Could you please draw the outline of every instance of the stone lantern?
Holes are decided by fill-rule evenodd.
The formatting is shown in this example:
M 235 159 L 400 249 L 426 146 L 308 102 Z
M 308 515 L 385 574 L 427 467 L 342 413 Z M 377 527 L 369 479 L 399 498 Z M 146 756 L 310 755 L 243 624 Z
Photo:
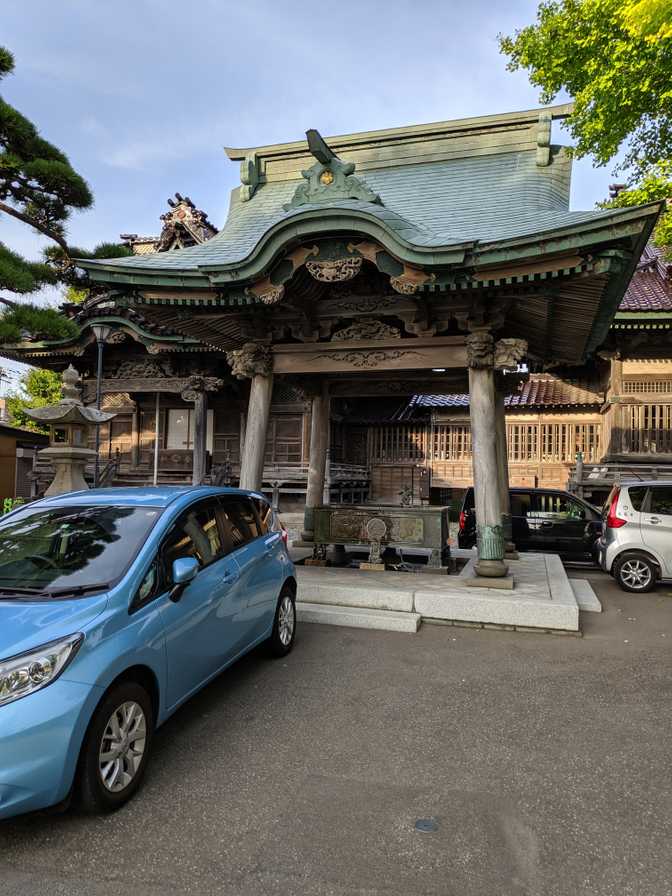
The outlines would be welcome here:
M 84 490 L 89 488 L 84 477 L 85 464 L 95 462 L 97 455 L 96 451 L 87 447 L 90 427 L 97 427 L 113 418 L 116 414 L 84 406 L 80 396 L 80 376 L 71 364 L 63 374 L 62 399 L 56 404 L 27 411 L 30 417 L 41 423 L 50 425 L 50 446 L 40 451 L 40 456 L 52 463 L 55 469 L 55 477 L 44 496 L 57 495 L 72 491 Z

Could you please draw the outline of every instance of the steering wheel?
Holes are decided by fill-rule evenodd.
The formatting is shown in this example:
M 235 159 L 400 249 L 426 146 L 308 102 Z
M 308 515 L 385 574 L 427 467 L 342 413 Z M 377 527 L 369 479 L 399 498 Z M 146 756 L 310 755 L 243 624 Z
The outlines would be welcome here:
M 50 558 L 42 555 L 27 555 L 24 559 L 28 560 L 34 563 L 39 566 L 52 568 L 53 569 L 59 569 L 58 565 Z

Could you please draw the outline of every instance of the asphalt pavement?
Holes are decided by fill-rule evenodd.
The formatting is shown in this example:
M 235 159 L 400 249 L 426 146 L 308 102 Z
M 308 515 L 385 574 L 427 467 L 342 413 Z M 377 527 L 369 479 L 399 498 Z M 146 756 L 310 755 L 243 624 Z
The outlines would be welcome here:
M 291 656 L 275 662 L 256 650 L 187 704 L 158 732 L 147 784 L 130 805 L 114 815 L 98 818 L 33 815 L 0 824 L 0 895 L 91 896 L 181 894 L 307 894 L 413 896 L 578 896 L 668 896 L 672 890 L 672 713 L 672 585 L 640 598 L 624 594 L 603 573 L 580 570 L 570 574 L 590 579 L 605 608 L 602 614 L 582 614 L 583 637 L 424 625 L 417 635 L 304 625 Z

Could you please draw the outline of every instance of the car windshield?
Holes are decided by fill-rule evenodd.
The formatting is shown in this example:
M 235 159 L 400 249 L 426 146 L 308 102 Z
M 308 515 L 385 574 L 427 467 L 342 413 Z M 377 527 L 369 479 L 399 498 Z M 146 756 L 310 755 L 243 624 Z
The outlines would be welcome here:
M 3 591 L 21 596 L 47 593 L 53 596 L 66 596 L 109 586 L 119 579 L 129 566 L 161 513 L 161 508 L 146 506 L 73 506 L 50 508 L 27 507 L 0 523 L 0 597 Z

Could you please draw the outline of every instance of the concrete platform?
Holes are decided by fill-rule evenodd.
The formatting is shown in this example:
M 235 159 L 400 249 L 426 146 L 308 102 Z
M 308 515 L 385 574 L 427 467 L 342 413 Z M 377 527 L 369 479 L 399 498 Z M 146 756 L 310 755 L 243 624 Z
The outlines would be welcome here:
M 464 575 L 440 577 L 420 573 L 366 572 L 350 569 L 297 567 L 299 619 L 304 605 L 358 610 L 375 610 L 384 613 L 418 614 L 423 621 L 457 622 L 575 632 L 579 630 L 579 605 L 562 563 L 556 555 L 528 554 L 510 563 L 516 586 L 510 592 L 470 586 L 464 580 L 474 573 L 466 565 Z M 334 624 L 353 624 L 337 619 L 348 619 L 348 615 L 335 613 Z M 366 627 L 364 617 L 356 625 Z M 395 630 L 414 630 L 412 621 L 408 628 Z

